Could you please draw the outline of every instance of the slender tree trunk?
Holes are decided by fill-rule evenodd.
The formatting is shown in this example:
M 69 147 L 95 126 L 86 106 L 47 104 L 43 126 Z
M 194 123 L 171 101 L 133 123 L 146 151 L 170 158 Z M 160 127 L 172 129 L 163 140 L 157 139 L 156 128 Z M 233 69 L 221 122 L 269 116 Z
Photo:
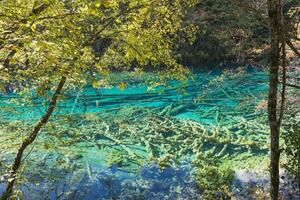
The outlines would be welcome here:
M 279 195 L 279 165 L 280 153 L 279 144 L 280 128 L 280 124 L 277 119 L 277 96 L 279 81 L 280 52 L 280 47 L 282 32 L 282 27 L 281 0 L 268 0 L 268 11 L 270 27 L 271 47 L 271 65 L 269 69 L 269 84 L 268 107 L 268 114 L 270 130 L 271 138 L 271 145 L 270 152 L 271 150 L 270 165 L 271 188 L 270 192 L 272 200 L 277 200 Z
M 19 168 L 21 166 L 22 158 L 23 154 L 26 149 L 36 138 L 38 134 L 41 129 L 48 121 L 55 108 L 59 97 L 66 81 L 66 77 L 64 76 L 63 76 L 60 81 L 52 98 L 49 106 L 45 114 L 36 125 L 33 130 L 30 134 L 22 143 L 20 147 L 17 152 L 14 163 L 13 163 L 7 183 L 6 190 L 1 197 L 1 200 L 5 200 L 9 198 L 12 194 L 15 181 L 15 178 Z
M 287 87 L 286 80 L 286 75 L 287 71 L 286 66 L 286 43 L 285 36 L 282 36 L 282 80 L 281 99 L 280 110 L 278 122 L 278 123 L 280 127 L 283 119 L 284 114 L 284 110 L 286 97 L 286 85 Z

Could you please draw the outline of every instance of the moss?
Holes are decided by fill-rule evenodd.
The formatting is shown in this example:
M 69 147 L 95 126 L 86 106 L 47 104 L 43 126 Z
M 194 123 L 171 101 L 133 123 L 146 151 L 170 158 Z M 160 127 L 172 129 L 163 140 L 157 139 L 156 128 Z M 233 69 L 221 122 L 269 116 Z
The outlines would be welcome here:
M 264 154 L 252 156 L 246 152 L 244 153 L 240 153 L 233 156 L 224 155 L 219 158 L 219 154 L 216 154 L 208 156 L 203 155 L 198 155 L 197 159 L 194 162 L 196 168 L 195 173 L 196 178 L 198 187 L 201 191 L 201 198 L 206 200 L 217 199 L 231 199 L 231 188 L 230 188 L 235 170 L 242 169 L 256 170 L 262 172 L 268 171 L 269 159 Z M 253 192 L 253 196 L 258 195 L 259 190 Z
M 200 187 L 201 193 L 201 198 L 204 199 L 230 199 L 231 193 L 230 195 L 230 191 L 231 179 L 232 181 L 234 171 L 232 170 L 230 166 L 226 165 L 223 164 L 223 165 L 212 159 L 211 160 L 207 160 L 204 162 L 197 163 L 196 174 L 196 178 L 199 189 Z

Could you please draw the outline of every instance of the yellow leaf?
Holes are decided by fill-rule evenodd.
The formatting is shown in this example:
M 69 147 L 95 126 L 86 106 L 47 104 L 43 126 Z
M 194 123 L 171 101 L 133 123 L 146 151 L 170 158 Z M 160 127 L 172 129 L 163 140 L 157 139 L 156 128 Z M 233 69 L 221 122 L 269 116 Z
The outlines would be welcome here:
M 126 87 L 126 83 L 124 82 L 120 82 L 118 86 L 119 89 L 124 90 Z
M 96 15 L 100 12 L 96 9 L 91 9 L 90 12 L 92 15 Z
M 5 90 L 4 84 L 3 86 L 0 82 L 0 92 L 5 93 L 6 93 L 6 88 Z
M 36 31 L 36 24 L 34 24 L 30 27 L 33 32 Z
M 95 5 L 98 9 L 101 5 L 101 2 L 99 1 L 98 0 L 95 4 Z
M 98 79 L 93 79 L 92 82 L 92 87 L 95 88 L 99 88 L 101 84 L 100 81 L 96 80 Z
M 67 97 L 63 94 L 61 94 L 60 97 L 61 100 L 65 100 L 66 98 Z
M 39 96 L 43 96 L 45 93 L 44 88 L 42 87 L 40 87 L 36 89 L 36 91 Z
M 103 6 L 107 8 L 110 7 L 111 2 L 109 1 L 111 0 L 104 0 L 103 2 Z

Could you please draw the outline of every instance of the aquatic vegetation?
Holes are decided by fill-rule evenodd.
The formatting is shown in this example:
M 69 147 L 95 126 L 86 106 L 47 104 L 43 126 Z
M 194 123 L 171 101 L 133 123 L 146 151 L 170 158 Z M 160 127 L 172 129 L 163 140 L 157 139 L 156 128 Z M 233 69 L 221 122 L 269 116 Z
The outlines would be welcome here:
M 234 170 L 232 170 L 232 166 L 220 165 L 219 161 L 212 159 L 206 158 L 208 159 L 202 160 L 197 160 L 196 176 L 198 185 L 201 189 L 202 190 L 201 194 L 201 198 L 204 199 L 230 199 L 232 195 L 231 194 L 231 184 L 234 172 Z
M 151 190 L 152 187 L 159 187 L 163 190 L 164 181 L 169 181 L 167 191 L 172 195 L 185 196 L 183 191 L 188 189 L 184 186 L 178 186 L 176 181 L 151 179 L 143 180 L 138 178 L 144 166 L 155 165 L 160 173 L 179 167 L 186 161 L 192 165 L 189 172 L 189 178 L 193 186 L 188 185 L 193 191 L 191 195 L 200 196 L 205 199 L 218 198 L 234 195 L 231 183 L 235 170 L 246 168 L 252 169 L 259 165 L 263 165 L 267 171 L 266 156 L 268 152 L 269 140 L 269 129 L 261 105 L 265 98 L 265 83 L 261 83 L 260 87 L 249 89 L 254 82 L 264 77 L 259 73 L 248 74 L 242 73 L 234 78 L 224 75 L 205 86 L 204 83 L 197 85 L 192 82 L 186 86 L 187 96 L 175 88 L 165 88 L 162 94 L 160 88 L 149 93 L 142 83 L 138 88 L 129 86 L 122 90 L 113 88 L 107 89 L 83 88 L 79 95 L 75 94 L 72 90 L 67 93 L 64 102 L 60 103 L 56 114 L 44 128 L 33 147 L 26 153 L 22 174 L 29 179 L 21 178 L 18 189 L 25 194 L 31 191 L 22 187 L 29 183 L 41 184 L 41 180 L 47 180 L 43 189 L 45 197 L 50 194 L 49 188 L 55 188 L 57 197 L 65 192 L 65 198 L 71 198 L 75 195 L 86 195 L 71 187 L 81 182 L 88 192 L 92 187 L 103 187 L 104 197 L 133 198 L 157 198 L 164 193 L 156 193 Z M 0 136 L 1 140 L 13 141 L 10 145 L 0 144 L 1 154 L 5 155 L 6 160 L 1 160 L 2 165 L 1 169 L 4 174 L 16 148 L 21 141 L 21 137 L 33 126 L 32 121 L 28 118 L 1 121 Z M 30 112 L 35 116 L 38 111 L 29 106 L 22 109 L 32 108 Z M 121 181 L 118 172 L 127 173 Z M 240 79 L 249 78 L 248 82 L 241 84 Z M 95 165 L 99 165 L 105 168 L 100 170 L 95 170 Z M 140 196 L 136 196 L 134 191 L 139 187 Z M 216 78 L 216 76 L 206 76 L 206 80 Z M 43 170 L 46 166 L 51 172 Z M 67 175 L 66 182 L 61 180 Z M 203 78 L 201 74 L 195 80 Z M 12 140 L 17 136 L 20 140 Z M 95 197 L 101 193 L 93 193 Z M 130 179 L 130 174 L 136 178 Z M 26 166 L 35 166 L 27 169 Z M 119 187 L 121 183 L 125 185 Z M 122 188 L 122 193 L 118 188 Z
M 51 199 L 122 199 L 126 200 L 225 199 L 248 200 L 252 198 L 268 198 L 278 200 L 280 188 L 281 199 L 299 199 L 300 181 L 300 136 L 299 123 L 300 103 L 299 0 L 228 0 L 71 0 L 0 0 L 0 199 Z

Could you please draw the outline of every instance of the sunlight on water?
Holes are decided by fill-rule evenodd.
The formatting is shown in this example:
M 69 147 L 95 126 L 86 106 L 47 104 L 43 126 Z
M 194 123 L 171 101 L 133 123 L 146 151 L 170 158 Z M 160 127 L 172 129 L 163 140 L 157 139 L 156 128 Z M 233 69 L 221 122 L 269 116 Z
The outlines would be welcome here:
M 65 99 L 60 102 L 51 121 L 42 131 L 37 141 L 27 153 L 24 172 L 26 178 L 23 182 L 22 189 L 24 195 L 31 199 L 49 198 L 54 199 L 192 199 L 198 199 L 200 191 L 197 186 L 194 172 L 193 161 L 203 154 L 207 156 L 212 155 L 219 159 L 238 164 L 236 160 L 256 157 L 267 157 L 268 134 L 265 114 L 261 111 L 266 108 L 260 105 L 266 100 L 267 82 L 267 75 L 262 72 L 253 72 L 233 77 L 227 77 L 223 80 L 216 79 L 217 75 L 197 74 L 195 80 L 189 82 L 188 86 L 182 92 L 175 88 L 165 88 L 159 87 L 152 91 L 147 91 L 147 86 L 142 83 L 128 86 L 121 91 L 118 87 L 97 89 L 90 87 L 67 92 Z M 22 103 L 20 96 L 11 94 L 1 96 L 1 108 L 0 117 L 6 127 L 14 134 L 24 135 L 45 111 L 46 106 L 40 98 L 33 98 L 34 104 Z M 14 151 L 19 141 L 15 141 L 12 145 L 1 149 L 1 163 L 8 163 L 12 161 Z M 0 135 L 4 142 L 11 139 L 2 128 Z M 4 188 L 3 183 L 0 187 L 0 194 Z

